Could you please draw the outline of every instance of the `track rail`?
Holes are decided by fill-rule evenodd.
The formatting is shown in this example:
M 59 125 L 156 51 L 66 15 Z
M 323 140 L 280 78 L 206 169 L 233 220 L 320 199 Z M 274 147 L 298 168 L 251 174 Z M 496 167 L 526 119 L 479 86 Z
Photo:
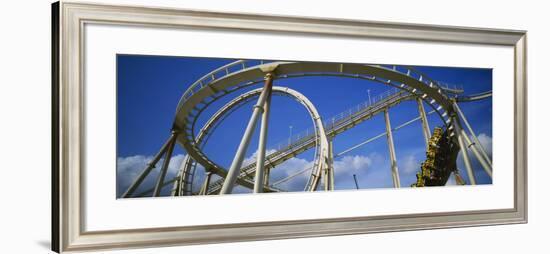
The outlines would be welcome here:
M 281 79 L 308 76 L 315 76 L 324 75 L 366 79 L 379 82 L 396 87 L 421 98 L 434 108 L 447 125 L 451 122 L 448 112 L 454 110 L 445 90 L 435 81 L 409 67 L 390 65 L 370 65 L 335 63 L 289 62 L 269 62 L 240 60 L 214 70 L 195 82 L 183 95 L 178 104 L 173 127 L 184 135 L 178 135 L 178 140 L 188 152 L 189 156 L 213 172 L 225 178 L 227 172 L 212 161 L 202 153 L 195 136 L 195 126 L 198 118 L 211 103 L 230 93 L 251 85 L 261 82 L 266 72 L 272 72 L 276 75 L 276 79 Z
M 317 175 L 325 165 L 324 161 L 328 156 L 328 144 L 327 135 L 321 117 L 311 101 L 310 101 L 302 94 L 292 89 L 285 87 L 276 86 L 272 88 L 274 94 L 286 96 L 293 98 L 303 105 L 309 113 L 312 120 L 315 131 L 312 132 L 314 143 L 317 147 L 315 162 L 315 170 Z M 262 89 L 254 89 L 235 98 L 220 108 L 205 124 L 198 134 L 196 143 L 201 147 L 207 142 L 209 137 L 221 122 L 232 112 L 261 93 Z M 197 157 L 201 158 L 206 157 L 200 149 L 194 155 L 190 153 L 181 165 L 178 175 L 180 179 L 174 185 L 172 195 L 189 195 L 192 189 L 191 185 L 193 181 L 191 178 L 194 174 L 196 164 L 193 158 Z M 225 169 L 218 165 L 214 163 L 208 165 L 207 171 L 210 171 L 223 177 Z M 252 179 L 239 177 L 237 183 L 248 188 L 252 188 L 254 184 Z M 271 187 L 265 186 L 264 191 L 281 191 Z
M 369 106 L 365 106 L 344 117 L 336 116 L 329 121 L 324 123 L 326 129 L 326 133 L 329 137 L 333 137 L 365 121 L 382 112 L 388 107 L 392 107 L 406 100 L 414 98 L 414 96 L 405 91 L 394 89 L 384 98 Z M 306 151 L 315 145 L 315 135 L 307 135 L 293 142 L 287 146 L 276 151 L 266 156 L 266 166 L 273 168 L 281 163 Z M 241 179 L 251 179 L 255 172 L 256 164 L 255 162 L 242 167 L 239 177 Z M 223 183 L 223 179 L 211 183 L 208 193 L 213 194 L 217 193 L 220 189 Z
M 321 158 L 316 157 L 315 171 L 308 182 L 308 186 L 314 186 L 315 181 L 320 177 L 322 168 L 332 157 L 327 156 L 327 138 L 331 138 L 384 111 L 405 100 L 413 98 L 426 102 L 441 119 L 450 137 L 464 136 L 456 112 L 456 102 L 480 100 L 491 96 L 491 92 L 468 96 L 457 96 L 464 91 L 460 88 L 451 88 L 430 78 L 408 66 L 337 63 L 286 62 L 251 60 L 239 60 L 219 68 L 205 75 L 191 85 L 178 102 L 172 130 L 177 141 L 188 153 L 176 178 L 172 194 L 177 195 L 191 194 L 193 178 L 198 164 L 203 165 L 206 170 L 223 177 L 209 185 L 205 192 L 211 194 L 219 192 L 223 184 L 223 179 L 227 174 L 227 170 L 215 163 L 202 152 L 203 147 L 218 124 L 218 120 L 222 121 L 229 114 L 253 96 L 246 93 L 238 97 L 218 111 L 198 132 L 195 131 L 198 119 L 212 103 L 229 94 L 261 82 L 266 75 L 279 80 L 311 76 L 333 76 L 368 80 L 378 82 L 392 87 L 384 97 L 374 103 L 359 105 L 356 110 L 351 110 L 327 121 L 323 122 L 312 103 L 304 96 L 295 91 L 291 92 L 286 88 L 286 93 L 304 104 L 312 116 L 315 131 L 309 132 L 285 146 L 279 146 L 276 151 L 266 156 L 266 167 L 272 168 L 293 157 L 313 147 L 318 147 Z M 252 163 L 241 168 L 236 183 L 245 187 L 252 188 L 254 184 L 251 178 L 255 173 L 257 163 Z M 458 139 L 462 150 L 466 147 L 463 141 L 471 143 L 466 136 Z M 263 191 L 282 191 L 266 185 Z M 235 172 L 239 168 L 233 167 L 230 171 Z M 262 92 L 258 88 L 255 92 Z

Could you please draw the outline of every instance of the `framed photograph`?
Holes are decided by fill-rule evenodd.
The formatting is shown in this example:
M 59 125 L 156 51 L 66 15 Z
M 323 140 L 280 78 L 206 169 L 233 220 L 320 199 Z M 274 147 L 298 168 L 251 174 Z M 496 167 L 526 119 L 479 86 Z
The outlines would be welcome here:
M 527 188 L 526 31 L 390 23 L 202 11 L 61 1 L 52 5 L 52 248 L 55 252 L 213 243 L 520 223 L 527 223 Z

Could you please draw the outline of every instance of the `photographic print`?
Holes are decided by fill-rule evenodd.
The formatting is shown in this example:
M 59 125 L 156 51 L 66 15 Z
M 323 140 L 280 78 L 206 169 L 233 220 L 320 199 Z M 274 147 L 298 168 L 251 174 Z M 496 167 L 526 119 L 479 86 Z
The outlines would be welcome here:
M 492 184 L 492 69 L 433 66 L 416 66 L 295 61 L 130 55 L 117 55 L 117 198 L 292 192 L 355 190 L 382 188 L 421 188 L 437 186 Z
M 60 252 L 265 240 L 510 224 L 527 222 L 527 102 L 526 31 L 290 16 L 271 16 L 262 14 L 214 12 L 134 5 L 105 5 L 62 1 L 52 6 L 52 250 Z M 493 162 L 497 165 L 493 179 Z

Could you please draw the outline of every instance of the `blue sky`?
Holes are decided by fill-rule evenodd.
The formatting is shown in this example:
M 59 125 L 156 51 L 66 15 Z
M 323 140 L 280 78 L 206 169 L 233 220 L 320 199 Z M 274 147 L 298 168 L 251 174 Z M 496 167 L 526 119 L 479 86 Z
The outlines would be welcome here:
M 125 190 L 135 176 L 159 149 L 169 135 L 177 104 L 181 96 L 192 83 L 207 73 L 235 59 L 226 59 L 124 55 L 118 55 L 117 63 L 117 197 Z M 287 86 L 302 93 L 312 101 L 323 118 L 328 119 L 341 112 L 368 100 L 368 89 L 372 97 L 389 89 L 386 85 L 364 80 L 336 77 L 302 77 L 274 81 L 275 86 Z M 353 174 L 357 175 L 360 188 L 373 188 L 392 187 L 387 141 L 384 137 L 335 159 L 336 175 L 335 189 L 354 189 Z M 217 129 L 203 151 L 220 166 L 229 167 L 251 113 L 253 103 L 249 103 L 232 114 Z M 288 97 L 273 97 L 267 148 L 289 139 L 291 125 L 293 135 L 313 126 L 306 109 L 302 105 Z M 418 121 L 393 133 L 402 188 L 416 182 L 415 174 L 425 157 L 425 146 L 421 130 L 421 125 Z M 492 90 L 492 71 L 487 69 L 436 67 L 417 67 L 416 69 L 439 81 L 462 86 L 466 94 L 473 94 Z M 460 104 L 481 142 L 492 152 L 492 98 L 481 101 Z M 384 116 L 380 114 L 335 137 L 333 150 L 337 153 L 385 131 Z M 280 165 L 273 171 L 271 181 L 275 182 L 310 165 L 313 158 L 312 149 Z M 390 109 L 390 117 L 393 128 L 418 116 L 416 101 L 406 101 Z M 175 149 L 166 180 L 173 178 L 186 152 L 178 145 Z M 214 103 L 199 119 L 200 126 L 218 109 L 239 94 L 233 93 Z M 296 191 L 303 190 L 307 173 L 277 186 Z M 478 184 L 491 183 L 491 179 L 486 175 L 477 161 L 473 160 L 474 170 Z M 153 186 L 161 163 L 146 180 L 139 190 L 143 191 Z M 253 154 L 257 147 L 257 130 L 247 153 L 248 160 L 252 160 Z M 435 113 L 428 117 L 431 129 L 443 125 Z M 461 158 L 458 163 L 463 178 L 467 179 Z M 203 178 L 202 173 L 196 176 L 195 186 L 200 186 Z M 171 186 L 163 189 L 164 196 L 169 193 Z M 239 91 L 243 92 L 260 87 L 258 85 Z M 243 188 L 237 188 L 234 192 L 249 192 Z

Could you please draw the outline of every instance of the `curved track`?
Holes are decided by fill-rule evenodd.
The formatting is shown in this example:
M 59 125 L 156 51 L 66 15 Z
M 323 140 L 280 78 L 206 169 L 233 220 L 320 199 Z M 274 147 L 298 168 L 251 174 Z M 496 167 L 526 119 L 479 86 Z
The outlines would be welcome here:
M 226 170 L 218 166 L 203 153 L 198 145 L 194 130 L 196 122 L 201 113 L 214 101 L 232 92 L 262 81 L 266 73 L 270 72 L 274 73 L 276 79 L 280 79 L 296 77 L 326 75 L 366 79 L 381 82 L 388 85 L 396 87 L 421 98 L 434 108 L 447 125 L 451 123 L 449 111 L 454 115 L 454 110 L 445 90 L 439 87 L 437 83 L 422 75 L 415 76 L 411 69 L 398 66 L 364 65 L 358 64 L 323 63 L 297 62 L 275 62 L 246 67 L 247 61 L 238 61 L 222 67 L 206 75 L 193 84 L 184 94 L 179 101 L 173 128 L 179 132 L 178 141 L 196 161 L 210 170 L 222 176 L 226 175 Z M 235 69 L 235 66 L 243 67 Z
M 358 106 L 357 109 L 324 122 L 312 103 L 303 95 L 291 89 L 282 87 L 273 87 L 273 93 L 292 97 L 306 107 L 313 121 L 314 130 L 296 141 L 278 149 L 265 157 L 265 168 L 271 168 L 315 146 L 315 163 L 309 180 L 306 185 L 306 190 L 315 190 L 323 173 L 332 172 L 333 151 L 328 140 L 381 112 L 385 112 L 387 133 L 392 163 L 395 164 L 391 127 L 388 120 L 388 109 L 406 100 L 413 99 L 418 100 L 424 135 L 428 141 L 430 133 L 423 106 L 424 101 L 443 121 L 446 134 L 459 149 L 472 149 L 489 174 L 492 166 L 490 160 L 481 147 L 470 141 L 467 134 L 463 130 L 459 119 L 463 120 L 473 135 L 473 132 L 456 103 L 479 100 L 491 96 L 491 92 L 468 96 L 457 96 L 463 90 L 448 88 L 423 74 L 407 66 L 387 65 L 374 65 L 339 63 L 291 62 L 268 62 L 252 60 L 239 60 L 219 68 L 205 75 L 190 86 L 183 95 L 178 104 L 173 124 L 172 140 L 176 140 L 188 152 L 176 178 L 172 195 L 191 195 L 193 178 L 197 164 L 204 165 L 206 172 L 217 174 L 223 178 L 211 183 L 206 180 L 202 194 L 214 194 L 220 192 L 228 171 L 211 160 L 202 150 L 215 129 L 228 115 L 258 95 L 263 98 L 263 89 L 256 89 L 240 95 L 232 100 L 212 115 L 200 131 L 196 131 L 199 118 L 211 104 L 223 97 L 261 82 L 267 77 L 277 80 L 313 76 L 332 76 L 367 80 L 377 82 L 394 88 L 378 101 Z M 240 168 L 241 162 L 231 167 L 231 179 L 236 179 L 236 184 L 249 188 L 254 188 L 255 162 Z M 150 171 L 152 166 L 148 166 L 127 192 L 128 196 Z M 467 153 L 462 154 L 472 184 L 476 184 Z M 280 190 L 266 184 L 262 191 L 276 192 Z M 163 147 L 157 157 L 168 151 Z M 163 184 L 161 178 L 157 183 L 157 187 Z M 239 154 L 247 150 L 239 148 Z M 166 166 L 161 171 L 166 172 Z M 398 168 L 392 168 L 396 173 Z
M 327 135 L 320 115 L 312 102 L 307 99 L 304 95 L 292 89 L 286 87 L 274 86 L 273 91 L 274 94 L 286 96 L 293 98 L 303 105 L 309 113 L 313 123 L 315 131 L 314 136 L 314 142 L 317 148 L 315 158 L 314 170 L 306 189 L 311 190 L 315 188 L 319 181 L 319 177 L 322 170 L 327 166 L 325 161 L 328 157 L 328 144 Z M 204 125 L 197 136 L 196 142 L 200 147 L 204 146 L 215 129 L 229 114 L 247 102 L 258 96 L 263 90 L 260 88 L 245 93 L 233 99 L 218 110 Z M 182 164 L 178 173 L 178 179 L 175 183 L 173 191 L 173 195 L 189 195 L 191 192 L 193 179 L 189 179 L 194 175 L 194 171 L 196 167 L 193 157 L 188 155 Z M 208 170 L 220 176 L 225 177 L 226 170 L 219 170 L 223 167 L 213 163 L 207 166 Z M 240 177 L 237 182 L 243 186 L 248 188 L 252 188 L 254 184 L 252 180 L 248 178 Z M 266 186 L 264 191 L 280 191 Z M 274 167 L 273 163 L 268 163 L 268 166 Z
M 492 97 L 492 91 L 488 91 L 486 92 L 481 93 L 465 96 L 458 96 L 456 99 L 457 102 L 469 102 L 481 100 L 491 97 Z
M 365 104 L 346 115 L 339 115 L 330 119 L 324 123 L 326 129 L 326 133 L 328 137 L 332 138 L 361 123 L 368 120 L 382 112 L 386 109 L 395 106 L 400 103 L 407 100 L 414 99 L 415 97 L 404 91 L 396 89 L 389 93 L 380 100 L 370 105 Z M 315 145 L 315 136 L 311 135 L 305 135 L 291 144 L 285 146 L 266 156 L 269 167 L 274 167 L 306 151 Z M 254 162 L 242 167 L 239 178 L 249 179 L 254 174 L 256 167 L 256 163 Z M 221 188 L 224 180 L 219 180 L 211 183 L 208 193 L 211 194 L 217 193 Z

